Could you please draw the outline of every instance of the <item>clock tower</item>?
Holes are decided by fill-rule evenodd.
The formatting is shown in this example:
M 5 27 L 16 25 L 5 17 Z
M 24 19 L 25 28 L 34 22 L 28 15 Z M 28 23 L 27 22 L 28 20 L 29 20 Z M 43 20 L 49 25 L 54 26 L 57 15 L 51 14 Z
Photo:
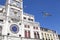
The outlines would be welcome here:
M 14 36 L 17 37 L 21 36 L 21 25 L 23 17 L 22 14 L 23 16 L 23 4 L 22 0 L 6 0 L 6 4 L 5 9 L 6 10 L 5 15 L 6 18 L 4 26 L 2 31 L 2 35 Z

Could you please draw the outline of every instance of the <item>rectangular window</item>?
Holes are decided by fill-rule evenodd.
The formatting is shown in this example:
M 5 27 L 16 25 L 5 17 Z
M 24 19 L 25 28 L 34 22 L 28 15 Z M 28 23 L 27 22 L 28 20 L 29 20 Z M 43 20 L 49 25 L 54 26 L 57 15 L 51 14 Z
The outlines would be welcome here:
M 51 40 L 53 40 L 52 38 Z
M 35 29 L 35 27 L 32 28 Z
M 0 37 L 2 34 L 2 26 L 0 26 Z
M 33 21 L 33 19 L 30 20 Z
M 0 19 L 0 23 L 4 22 L 2 21 L 4 20 Z
M 34 32 L 34 38 L 40 38 L 39 33 L 38 32 Z
M 25 30 L 25 36 L 26 38 L 30 38 L 30 31 Z
M 40 38 L 38 31 L 37 33 L 37 38 Z
M 35 28 L 38 29 L 38 27 Z
M 30 38 L 30 31 L 28 31 L 28 38 Z
M 4 12 L 3 11 L 3 10 L 4 9 L 0 10 L 0 13 Z
M 27 28 L 27 25 L 25 25 L 25 28 Z
M 41 39 L 44 40 L 44 38 Z
M 34 34 L 34 38 L 37 38 L 36 33 L 35 31 Z
M 29 25 L 25 25 L 25 28 L 30 28 L 30 26 Z
M 1 20 L 0 18 L 0 22 L 3 22 L 2 18 Z
M 27 39 L 27 31 L 25 31 L 25 36 Z
M 37 29 L 39 28 L 34 26 L 33 29 Z
M 48 40 L 47 38 L 46 40 Z
M 30 21 L 30 18 L 27 19 Z
M 26 17 L 22 17 L 25 19 L 26 19 Z
M 28 19 L 29 21 L 33 21 L 33 19 L 29 18 Z
M 30 28 L 29 24 L 28 27 L 29 28 Z

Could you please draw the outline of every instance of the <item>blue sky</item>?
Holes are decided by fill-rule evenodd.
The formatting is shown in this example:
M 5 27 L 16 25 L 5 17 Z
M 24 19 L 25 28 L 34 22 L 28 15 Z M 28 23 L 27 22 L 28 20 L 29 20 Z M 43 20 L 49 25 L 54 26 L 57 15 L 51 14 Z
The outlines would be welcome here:
M 41 27 L 50 28 L 48 29 L 56 30 L 59 35 L 60 33 L 60 0 L 23 0 L 24 2 L 23 1 L 24 5 L 23 3 L 24 7 L 24 12 L 26 12 L 35 16 L 35 20 L 38 22 L 40 22 Z M 42 15 L 42 11 L 44 11 L 51 14 L 53 16 L 49 16 L 45 17 Z M 5 0 L 0 0 L 0 4 L 3 5 L 5 4 Z

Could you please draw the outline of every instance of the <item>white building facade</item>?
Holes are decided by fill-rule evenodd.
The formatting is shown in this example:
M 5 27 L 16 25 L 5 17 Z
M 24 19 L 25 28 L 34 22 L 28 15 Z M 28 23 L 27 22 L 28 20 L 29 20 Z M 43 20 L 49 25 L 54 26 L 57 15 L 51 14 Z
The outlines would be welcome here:
M 59 40 L 57 32 L 53 30 L 41 27 L 40 27 L 42 38 L 42 40 Z
M 30 14 L 23 13 L 23 0 L 6 0 L 6 3 L 5 7 L 0 8 L 0 39 L 3 40 L 41 40 L 40 26 L 40 24 L 36 22 L 35 21 L 34 16 L 32 15 L 28 15 Z
M 44 28 L 42 28 L 43 30 L 41 30 L 40 25 L 38 22 L 35 22 L 35 19 L 34 16 L 27 13 L 23 13 L 23 0 L 6 0 L 6 5 L 5 6 L 0 6 L 0 40 L 58 40 L 58 37 L 56 37 L 57 34 L 56 33 L 52 31 L 52 32 L 50 32 L 51 30 L 48 31 L 44 31 Z M 49 36 L 45 36 L 45 34 L 50 35 L 50 39 L 48 38 Z M 54 34 L 55 36 L 54 36 L 55 38 L 51 37 L 51 35 L 53 35 Z M 50 35 L 50 34 L 52 34 Z

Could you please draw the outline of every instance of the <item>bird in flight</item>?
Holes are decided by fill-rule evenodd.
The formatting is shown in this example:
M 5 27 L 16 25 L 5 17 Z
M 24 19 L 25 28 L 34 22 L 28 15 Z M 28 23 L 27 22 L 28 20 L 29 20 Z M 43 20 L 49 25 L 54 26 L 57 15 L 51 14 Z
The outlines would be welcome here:
M 43 16 L 53 16 L 51 14 L 46 12 L 42 12 Z

